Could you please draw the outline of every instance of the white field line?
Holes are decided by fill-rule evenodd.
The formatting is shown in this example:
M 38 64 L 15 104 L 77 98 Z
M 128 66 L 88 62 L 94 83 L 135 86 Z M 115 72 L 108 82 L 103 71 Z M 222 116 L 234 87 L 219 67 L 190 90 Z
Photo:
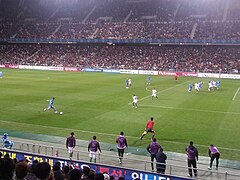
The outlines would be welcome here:
M 175 88 L 184 84 L 189 83 L 189 81 L 186 81 L 186 82 L 176 85 L 166 89 L 162 90 L 156 93 L 158 94 L 162 93 L 166 91 L 168 91 Z M 151 95 L 147 95 L 149 96 L 146 96 L 138 100 L 139 101 L 141 101 L 150 97 L 151 97 Z M 133 103 L 131 102 L 129 103 L 127 104 L 130 105 Z M 148 91 L 147 87 L 146 90 Z
M 234 101 L 240 89 L 239 87 L 234 95 L 233 99 L 231 100 Z
M 32 80 L 43 81 L 50 80 L 50 77 L 43 78 L 31 77 L 33 78 L 29 77 L 7 77 L 4 79 L 19 79 L 28 80 Z
M 1 124 L 5 124 L 10 123 L 8 124 L 22 125 L 27 128 L 27 126 L 34 127 L 32 126 L 39 127 L 47 129 L 52 129 L 62 131 L 72 131 L 76 132 L 89 133 L 101 135 L 110 136 L 114 137 L 114 138 L 118 136 L 118 134 L 112 134 L 104 133 L 89 131 L 82 130 L 76 129 L 63 128 L 48 126 L 32 124 L 23 123 L 15 122 L 10 121 L 0 120 Z M 161 142 L 163 142 L 175 144 L 187 145 L 187 143 L 183 143 L 175 141 L 171 141 L 161 140 Z M 227 148 L 223 147 L 219 147 L 217 148 L 226 150 L 235 151 L 239 151 L 240 153 L 240 149 Z M 139 140 L 139 137 L 129 136 L 125 136 L 125 137 L 133 139 Z M 210 146 L 196 144 L 196 146 L 203 147 L 208 147 Z
M 146 92 L 147 91 L 151 92 L 152 91 L 148 89 L 149 87 L 148 85 L 146 88 Z
M 195 111 L 202 112 L 213 113 L 228 114 L 233 114 L 240 115 L 240 113 L 236 112 L 231 112 L 217 111 L 209 110 L 199 109 L 183 108 L 176 107 L 164 106 L 148 105 L 141 104 L 142 107 L 151 107 L 156 108 L 171 109 L 183 110 L 190 111 Z

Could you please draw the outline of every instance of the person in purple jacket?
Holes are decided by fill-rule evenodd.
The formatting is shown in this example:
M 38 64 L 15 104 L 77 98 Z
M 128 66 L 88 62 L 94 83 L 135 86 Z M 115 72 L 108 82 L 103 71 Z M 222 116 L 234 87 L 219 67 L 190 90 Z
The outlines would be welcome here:
M 151 142 L 147 148 L 147 151 L 150 153 L 151 157 L 151 167 L 153 172 L 154 170 L 153 162 L 155 158 L 156 160 L 156 155 L 159 151 L 161 147 L 158 143 L 155 137 L 152 142 Z
M 216 168 L 214 169 L 218 170 L 219 161 L 220 155 L 220 153 L 217 147 L 215 147 L 212 143 L 209 148 L 209 152 L 208 152 L 210 159 L 211 157 L 210 162 L 210 166 L 208 168 L 210 171 L 212 169 L 212 165 L 215 158 L 216 158 Z
M 94 162 L 95 163 L 96 163 L 97 151 L 99 150 L 101 152 L 100 144 L 99 143 L 96 139 L 96 136 L 93 136 L 93 138 L 90 142 L 88 146 L 88 149 L 90 160 L 91 163 L 93 158 Z
M 194 146 L 193 145 L 193 141 L 190 141 L 190 145 L 186 148 L 187 157 L 188 165 L 188 169 L 189 173 L 188 176 L 191 177 L 193 176 L 192 170 L 192 166 L 193 168 L 194 176 L 197 177 L 197 167 L 196 163 L 197 165 L 196 161 L 198 160 L 198 151 L 196 147 Z
M 122 164 L 122 161 L 125 148 L 128 146 L 127 143 L 127 141 L 125 137 L 124 138 L 124 133 L 122 132 L 120 132 L 120 134 L 117 138 L 116 140 L 118 152 L 119 159 L 119 163 Z
M 76 144 L 76 140 L 74 136 L 74 132 L 71 132 L 70 136 L 67 138 L 66 143 L 66 147 L 68 150 L 70 160 L 72 160 L 73 154 L 73 149 L 75 148 Z

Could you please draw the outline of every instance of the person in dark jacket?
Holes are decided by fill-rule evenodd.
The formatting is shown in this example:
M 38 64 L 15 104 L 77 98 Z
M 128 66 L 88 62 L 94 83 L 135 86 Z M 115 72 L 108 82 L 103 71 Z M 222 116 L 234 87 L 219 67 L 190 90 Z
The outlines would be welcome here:
M 156 165 L 157 173 L 164 174 L 165 174 L 166 167 L 166 163 L 167 157 L 165 153 L 163 152 L 163 148 L 160 148 L 159 152 L 156 154 L 156 159 L 157 163 Z
M 198 152 L 197 148 L 193 146 L 193 141 L 190 141 L 190 145 L 186 148 L 187 157 L 188 165 L 188 170 L 189 172 L 188 176 L 191 177 L 193 176 L 192 170 L 193 171 L 196 178 L 197 174 L 197 167 L 196 163 L 197 165 L 196 161 L 198 160 Z

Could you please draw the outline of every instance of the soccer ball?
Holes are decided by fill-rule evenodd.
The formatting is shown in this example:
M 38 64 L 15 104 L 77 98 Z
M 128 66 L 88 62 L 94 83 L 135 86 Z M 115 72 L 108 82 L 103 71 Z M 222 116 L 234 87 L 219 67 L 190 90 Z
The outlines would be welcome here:
M 63 115 L 63 112 L 58 113 L 61 115 Z

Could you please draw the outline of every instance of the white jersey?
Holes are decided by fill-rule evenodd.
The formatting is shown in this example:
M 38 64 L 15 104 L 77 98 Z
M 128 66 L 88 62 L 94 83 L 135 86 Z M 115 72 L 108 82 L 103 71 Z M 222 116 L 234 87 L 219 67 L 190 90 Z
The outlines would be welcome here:
M 132 81 L 131 83 L 131 79 L 128 79 L 128 82 L 131 87 Z
M 135 94 L 135 96 L 133 96 L 133 103 L 137 103 L 138 102 L 138 98 Z
M 195 90 L 198 90 L 198 83 L 195 83 Z
M 155 97 L 157 96 L 157 91 L 158 90 L 154 89 L 152 91 L 152 96 Z
M 211 88 L 213 87 L 213 83 L 211 82 L 210 81 L 208 85 L 210 89 Z

